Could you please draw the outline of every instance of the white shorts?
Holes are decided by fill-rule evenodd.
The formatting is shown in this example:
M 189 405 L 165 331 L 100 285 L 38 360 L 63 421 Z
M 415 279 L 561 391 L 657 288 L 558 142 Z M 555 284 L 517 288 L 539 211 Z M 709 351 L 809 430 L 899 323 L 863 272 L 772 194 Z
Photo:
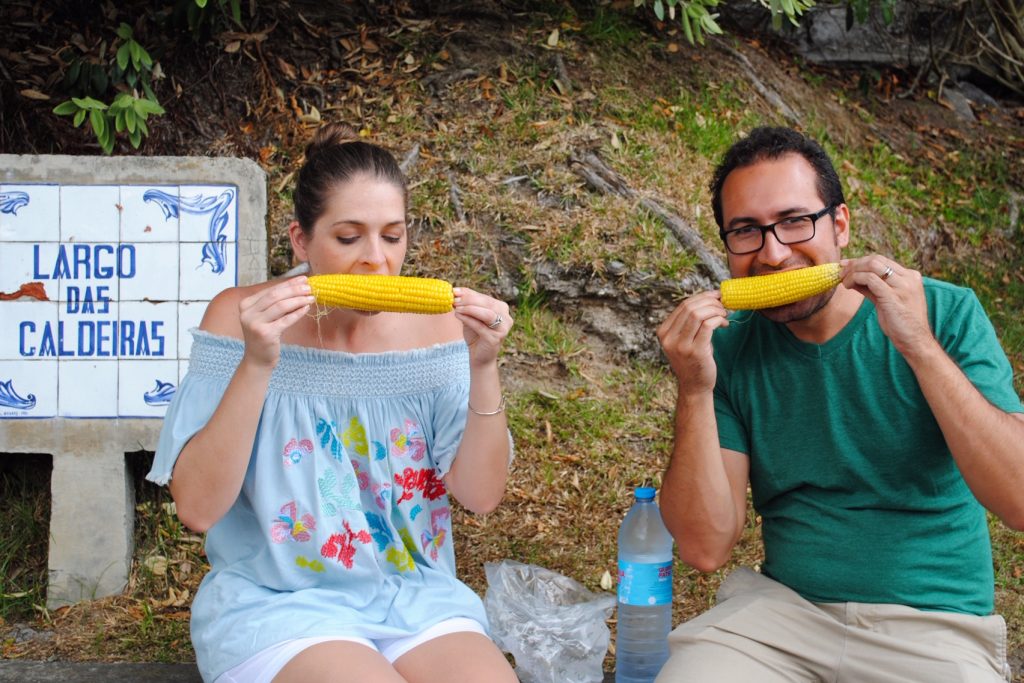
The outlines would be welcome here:
M 341 641 L 358 643 L 378 652 L 392 663 L 414 648 L 426 642 L 451 633 L 466 632 L 479 633 L 486 636 L 486 632 L 481 624 L 473 619 L 460 617 L 445 620 L 411 636 L 387 639 L 371 639 L 354 636 L 328 636 L 301 638 L 283 641 L 261 651 L 219 676 L 214 683 L 270 683 L 287 663 L 305 649 L 324 642 Z

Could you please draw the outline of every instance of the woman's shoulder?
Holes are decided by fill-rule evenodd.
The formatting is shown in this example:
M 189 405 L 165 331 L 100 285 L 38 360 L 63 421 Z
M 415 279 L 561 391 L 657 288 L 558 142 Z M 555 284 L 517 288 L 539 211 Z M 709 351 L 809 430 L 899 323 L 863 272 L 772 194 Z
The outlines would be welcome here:
M 412 328 L 414 332 L 414 338 L 411 342 L 413 347 L 428 347 L 456 341 L 463 339 L 463 326 L 452 312 L 444 314 L 433 315 L 409 314 L 416 323 Z
M 201 330 L 217 335 L 242 339 L 242 331 L 239 311 L 242 300 L 270 286 L 270 281 L 249 286 L 231 287 L 220 292 L 209 303 L 199 326 Z

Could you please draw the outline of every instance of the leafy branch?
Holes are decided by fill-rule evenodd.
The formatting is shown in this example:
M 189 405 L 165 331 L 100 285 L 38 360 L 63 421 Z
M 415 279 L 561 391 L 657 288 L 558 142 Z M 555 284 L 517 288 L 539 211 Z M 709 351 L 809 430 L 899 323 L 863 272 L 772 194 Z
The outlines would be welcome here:
M 87 119 L 104 154 L 112 154 L 118 135 L 125 135 L 133 148 L 138 149 L 144 137 L 149 135 L 148 117 L 162 115 L 166 112 L 159 103 L 152 83 L 162 77 L 159 64 L 155 62 L 149 52 L 134 37 L 132 27 L 122 22 L 115 31 L 117 48 L 109 64 L 105 62 L 106 42 L 100 44 L 98 57 L 84 54 L 72 59 L 64 79 L 65 86 L 71 97 L 51 110 L 57 115 L 70 116 L 75 127 L 80 127 Z M 216 30 L 227 21 L 241 26 L 241 0 L 175 0 L 170 13 L 182 12 L 194 41 L 200 41 L 204 32 Z M 249 0 L 249 11 L 254 13 L 256 0 Z M 113 100 L 108 99 L 108 92 L 114 89 Z
M 80 60 L 73 61 L 66 80 L 85 92 L 80 96 L 73 96 L 53 109 L 54 114 L 72 117 L 73 126 L 78 127 L 88 119 L 94 134 L 105 154 L 112 154 L 117 134 L 125 133 L 133 147 L 137 149 L 149 131 L 146 121 L 150 115 L 160 115 L 164 113 L 152 88 L 152 81 L 159 68 L 145 48 L 134 40 L 132 28 L 122 22 L 116 32 L 121 43 L 116 52 L 109 77 L 101 66 Z M 111 82 L 118 91 L 109 105 L 101 99 Z
M 686 39 L 692 44 L 697 43 L 704 45 L 704 34 L 718 35 L 724 33 L 717 20 L 719 15 L 710 10 L 719 6 L 722 0 L 653 0 L 651 4 L 652 10 L 659 21 L 674 20 L 678 17 Z M 815 0 L 751 0 L 763 6 L 771 12 L 772 22 L 776 29 L 780 28 L 784 18 L 794 25 L 798 25 L 798 20 L 804 11 L 815 4 Z M 647 0 L 634 0 L 634 7 L 647 6 Z

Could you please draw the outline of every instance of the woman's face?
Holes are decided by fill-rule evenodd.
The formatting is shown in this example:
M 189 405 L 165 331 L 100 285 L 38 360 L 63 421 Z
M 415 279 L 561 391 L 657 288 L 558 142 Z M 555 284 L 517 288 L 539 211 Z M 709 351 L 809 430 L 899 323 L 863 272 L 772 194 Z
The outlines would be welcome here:
M 308 236 L 295 224 L 291 231 L 292 243 L 298 257 L 310 263 L 310 274 L 345 273 L 395 275 L 399 274 L 407 249 L 407 233 L 403 190 L 392 183 L 370 175 L 359 175 L 344 183 L 337 185 L 327 198 L 324 210 Z

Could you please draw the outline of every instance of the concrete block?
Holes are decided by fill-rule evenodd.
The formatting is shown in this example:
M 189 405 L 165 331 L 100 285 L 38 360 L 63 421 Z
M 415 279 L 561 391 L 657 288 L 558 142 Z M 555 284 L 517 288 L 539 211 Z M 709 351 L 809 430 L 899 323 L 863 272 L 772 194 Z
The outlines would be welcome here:
M 54 453 L 51 482 L 52 502 L 51 508 L 47 598 L 48 607 L 53 608 L 120 592 L 124 589 L 130 568 L 134 522 L 134 492 L 128 484 L 125 469 L 125 454 L 114 451 L 88 452 L 78 450 L 74 452 Z

